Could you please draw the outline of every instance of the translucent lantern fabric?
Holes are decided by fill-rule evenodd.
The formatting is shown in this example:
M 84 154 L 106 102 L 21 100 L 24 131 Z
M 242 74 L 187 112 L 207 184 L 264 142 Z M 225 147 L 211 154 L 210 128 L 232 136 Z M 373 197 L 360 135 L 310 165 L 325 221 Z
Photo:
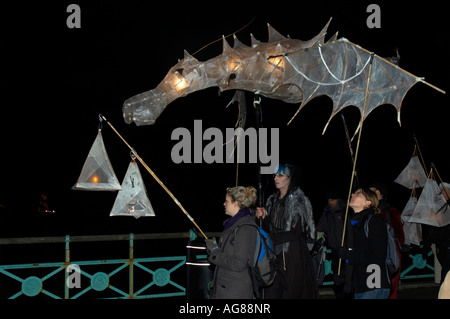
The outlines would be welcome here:
M 427 179 L 427 181 L 419 199 L 411 217 L 408 222 L 411 222 L 432 225 L 432 226 L 441 227 L 450 224 L 450 210 L 448 205 L 438 185 L 435 180 L 431 179 Z
M 110 216 L 133 216 L 136 218 L 143 216 L 155 216 L 155 214 L 149 199 L 148 198 L 146 189 L 140 171 L 136 162 L 133 159 L 130 163 L 122 184 L 122 190 L 118 192 L 115 202 L 111 211 Z
M 427 177 L 423 168 L 419 160 L 418 156 L 413 156 L 410 160 L 408 164 L 396 179 L 395 182 L 401 185 L 410 189 L 414 187 L 424 187 L 427 180 Z
M 122 109 L 126 123 L 134 122 L 138 125 L 152 125 L 169 103 L 179 98 L 200 90 L 215 86 L 219 87 L 221 91 L 237 89 L 254 92 L 266 97 L 281 100 L 288 103 L 300 103 L 299 109 L 292 119 L 309 101 L 324 94 L 333 100 L 333 109 L 327 125 L 334 116 L 348 105 L 357 106 L 364 120 L 378 105 L 391 104 L 396 108 L 398 121 L 400 122 L 400 111 L 403 98 L 412 86 L 422 79 L 413 75 L 387 60 L 368 51 L 344 38 L 333 37 L 324 44 L 327 25 L 317 36 L 308 41 L 304 41 L 286 38 L 269 26 L 269 42 L 261 42 L 253 38 L 251 46 L 245 45 L 235 37 L 233 49 L 224 38 L 222 54 L 202 63 L 186 52 L 184 58 L 171 68 L 165 77 L 155 89 L 134 96 L 124 102 Z
M 76 184 L 71 188 L 74 190 L 101 191 L 114 191 L 121 190 L 120 184 L 113 169 L 104 145 L 103 139 L 101 134 L 101 130 L 99 130 L 96 138 L 90 150 L 79 177 Z
M 410 217 L 411 217 L 416 206 L 418 201 L 416 197 L 410 197 L 402 212 L 401 217 L 403 224 L 403 228 L 405 236 L 405 245 L 414 244 L 419 246 L 422 239 L 422 233 L 421 224 L 417 223 L 409 222 Z
M 185 51 L 184 58 L 172 67 L 165 77 L 155 89 L 138 94 L 124 102 L 123 109 L 124 120 L 128 123 L 134 122 L 138 125 L 152 125 L 163 111 L 167 105 L 179 98 L 200 90 L 215 86 L 219 87 L 221 91 L 238 89 L 256 92 L 264 96 L 281 100 L 291 103 L 298 103 L 302 101 L 303 95 L 294 83 L 283 83 L 283 76 L 285 65 L 285 59 L 282 55 L 288 52 L 293 52 L 323 43 L 330 20 L 318 35 L 308 41 L 286 38 L 268 24 L 268 42 L 261 42 L 252 37 L 250 46 L 245 45 L 235 37 L 233 48 L 228 43 L 223 37 L 223 53 L 204 62 L 198 60 Z

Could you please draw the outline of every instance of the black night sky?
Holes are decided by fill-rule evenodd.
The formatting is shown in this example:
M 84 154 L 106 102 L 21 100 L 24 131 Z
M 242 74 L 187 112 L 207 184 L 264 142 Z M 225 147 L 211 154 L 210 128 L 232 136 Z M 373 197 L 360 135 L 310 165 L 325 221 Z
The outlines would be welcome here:
M 252 23 L 236 35 L 242 43 L 250 45 L 250 32 L 260 41 L 267 41 L 267 22 L 281 33 L 295 39 L 307 40 L 315 36 L 333 16 L 326 39 L 336 33 L 383 57 L 394 56 L 397 47 L 401 56 L 400 67 L 449 92 L 448 68 L 448 12 L 442 1 L 411 2 L 363 1 L 318 1 L 257 3 L 243 7 L 238 3 L 188 2 L 155 5 L 155 1 L 42 1 L 10 5 L 2 11 L 3 95 L 0 130 L 1 155 L 0 176 L 0 218 L 0 237 L 13 237 L 170 232 L 186 232 L 193 226 L 178 207 L 144 169 L 140 168 L 156 218 L 108 217 L 117 193 L 77 191 L 72 190 L 97 133 L 99 113 L 104 114 L 178 199 L 204 231 L 221 231 L 224 218 L 223 204 L 226 187 L 235 185 L 235 164 L 174 164 L 171 158 L 171 149 L 178 142 L 170 140 L 172 131 L 179 127 L 193 128 L 194 120 L 201 119 L 204 127 L 233 128 L 237 115 L 237 105 L 226 108 L 234 92 L 224 92 L 219 96 L 217 87 L 200 91 L 179 99 L 169 105 L 154 125 L 139 127 L 125 123 L 122 116 L 122 103 L 133 95 L 155 88 L 172 66 L 183 57 L 183 50 L 193 53 L 208 43 L 238 30 L 254 19 Z M 400 127 L 397 122 L 395 109 L 389 105 L 378 107 L 364 123 L 357 169 L 363 185 L 380 180 L 390 187 L 390 202 L 402 211 L 410 191 L 393 182 L 409 160 L 413 151 L 415 134 L 428 167 L 433 161 L 444 181 L 450 181 L 450 169 L 447 155 L 448 137 L 449 93 L 444 95 L 419 82 L 409 92 L 403 101 Z M 325 189 L 336 186 L 347 197 L 352 168 L 342 121 L 338 115 L 333 119 L 325 135 L 321 134 L 331 112 L 331 100 L 326 97 L 317 98 L 305 107 L 290 126 L 285 126 L 299 106 L 262 97 L 263 127 L 280 127 L 280 160 L 298 165 L 301 172 L 301 187 L 312 201 L 317 219 L 326 203 Z M 122 181 L 130 160 L 130 151 L 105 123 L 101 134 L 118 180 Z M 239 168 L 239 185 L 256 185 L 256 164 L 241 164 Z M 371 29 L 366 26 L 367 6 L 375 2 L 381 7 L 381 29 Z M 66 26 L 67 5 L 77 3 L 81 9 L 81 29 L 71 29 Z M 197 59 L 204 61 L 221 54 L 222 45 L 220 41 L 195 54 Z M 349 107 L 343 111 L 351 134 L 360 120 L 357 108 Z M 57 213 L 45 214 L 37 212 L 41 194 L 48 195 L 48 204 Z M 254 126 L 253 94 L 247 91 L 248 127 Z M 271 176 L 264 176 L 267 195 L 273 190 Z

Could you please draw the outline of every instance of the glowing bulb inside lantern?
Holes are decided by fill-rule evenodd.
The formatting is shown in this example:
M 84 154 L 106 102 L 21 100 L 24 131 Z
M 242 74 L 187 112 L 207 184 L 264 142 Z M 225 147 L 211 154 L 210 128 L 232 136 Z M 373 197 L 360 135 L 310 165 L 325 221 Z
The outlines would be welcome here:
M 240 68 L 240 61 L 238 60 L 230 59 L 228 63 L 228 68 L 230 73 L 236 73 Z
M 284 69 L 284 57 L 282 56 L 273 56 L 275 57 L 270 57 L 268 60 L 269 65 L 273 66 L 275 70 L 279 70 L 280 71 Z
M 175 88 L 178 90 L 182 90 L 185 89 L 188 85 L 185 79 L 183 78 L 182 78 L 175 84 Z
M 92 182 L 94 183 L 98 183 L 99 182 L 99 178 L 98 177 L 94 175 L 92 178 Z
M 180 91 L 186 88 L 188 85 L 187 81 L 185 79 L 182 74 L 178 71 L 176 71 L 175 74 L 173 82 L 173 87 L 178 91 Z

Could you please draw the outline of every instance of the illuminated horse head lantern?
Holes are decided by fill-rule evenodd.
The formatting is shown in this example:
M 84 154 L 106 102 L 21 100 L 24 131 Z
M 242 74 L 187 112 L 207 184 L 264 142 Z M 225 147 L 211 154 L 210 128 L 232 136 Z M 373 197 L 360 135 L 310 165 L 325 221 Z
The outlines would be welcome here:
M 204 62 L 200 62 L 185 51 L 183 59 L 173 66 L 160 84 L 154 89 L 137 95 L 124 102 L 123 109 L 124 119 L 128 124 L 134 122 L 138 125 L 152 125 L 168 104 L 179 98 L 200 90 L 215 86 L 219 87 L 221 91 L 236 89 L 256 92 L 267 97 L 282 100 L 289 103 L 301 103 L 303 98 L 303 91 L 296 85 L 283 83 L 283 74 L 285 66 L 285 59 L 284 54 L 304 49 L 324 43 L 324 39 L 329 21 L 319 34 L 309 41 L 304 41 L 287 38 L 268 25 L 268 42 L 260 42 L 251 35 L 251 46 L 246 46 L 234 36 L 234 47 L 230 47 L 227 41 L 223 37 L 223 51 L 221 55 Z

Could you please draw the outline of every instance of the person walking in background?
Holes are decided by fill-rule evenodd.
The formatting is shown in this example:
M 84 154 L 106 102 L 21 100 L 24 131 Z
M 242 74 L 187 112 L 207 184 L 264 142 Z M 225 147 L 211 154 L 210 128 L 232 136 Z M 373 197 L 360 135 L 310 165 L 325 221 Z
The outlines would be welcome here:
M 257 233 L 256 223 L 250 213 L 249 207 L 253 205 L 256 201 L 256 189 L 253 187 L 239 187 L 227 188 L 224 205 L 226 215 L 231 216 L 224 223 L 224 229 L 218 243 L 213 239 L 206 239 L 207 251 L 209 255 L 208 260 L 216 266 L 210 292 L 210 299 L 249 299 L 253 298 L 253 286 L 247 265 L 252 264 L 255 253 Z
M 400 279 L 401 269 L 401 257 L 402 247 L 405 241 L 405 237 L 403 228 L 403 224 L 401 220 L 401 213 L 395 208 L 390 205 L 387 200 L 388 190 L 385 184 L 377 182 L 372 184 L 371 184 L 369 188 L 376 193 L 379 201 L 379 205 L 380 215 L 383 220 L 386 224 L 390 225 L 394 231 L 394 236 L 396 240 L 397 246 L 397 250 L 399 258 L 399 271 L 395 275 L 391 277 L 392 287 L 389 299 L 397 299 L 398 295 L 398 288 Z
M 342 299 L 348 296 L 344 293 L 345 273 L 344 269 L 338 274 L 338 269 L 339 259 L 337 255 L 337 251 L 341 245 L 345 218 L 346 204 L 339 195 L 338 191 L 333 189 L 326 192 L 326 195 L 328 203 L 325 208 L 319 220 L 316 228 L 318 237 L 325 236 L 326 240 L 326 245 L 331 251 L 330 256 L 333 275 L 333 290 L 337 299 Z
M 431 226 L 433 225 L 422 224 L 422 234 L 423 240 L 422 257 L 426 260 L 427 255 L 430 250 L 433 243 L 435 244 L 435 249 L 436 257 L 441 267 L 440 280 L 441 285 L 448 272 L 450 272 L 450 224 L 441 227 Z M 449 205 L 450 193 L 450 185 L 445 182 L 439 185 L 442 195 Z
M 266 299 L 318 298 L 318 290 L 311 257 L 306 242 L 307 238 L 315 239 L 315 228 L 311 204 L 309 200 L 296 183 L 296 171 L 291 164 L 278 165 L 274 180 L 277 191 L 267 199 L 265 207 L 258 207 L 255 216 L 264 219 L 264 227 L 273 240 L 275 253 L 277 257 L 277 274 L 272 285 L 264 290 Z

